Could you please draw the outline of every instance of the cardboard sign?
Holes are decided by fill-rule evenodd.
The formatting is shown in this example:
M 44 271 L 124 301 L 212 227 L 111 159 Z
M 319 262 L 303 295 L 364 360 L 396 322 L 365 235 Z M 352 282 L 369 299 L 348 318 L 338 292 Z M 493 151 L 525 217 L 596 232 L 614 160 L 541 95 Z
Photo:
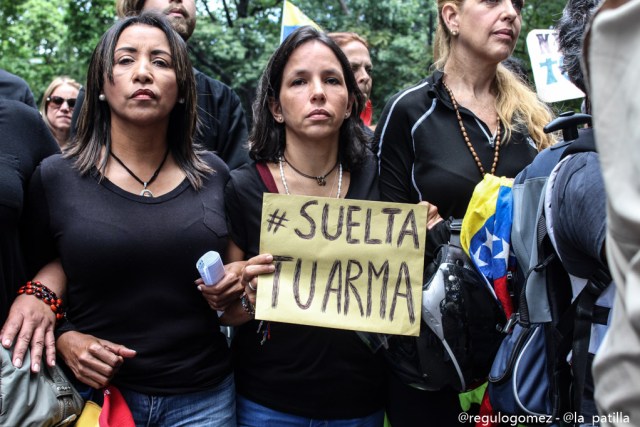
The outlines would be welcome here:
M 584 97 L 584 93 L 569 81 L 566 75 L 562 72 L 561 67 L 563 58 L 558 49 L 556 34 L 555 30 L 533 30 L 527 35 L 526 42 L 530 58 L 533 75 L 537 93 L 542 100 L 546 102 L 554 102 Z
M 259 277 L 256 311 L 256 319 L 353 330 L 418 336 L 420 325 L 423 270 L 427 210 L 425 206 L 417 205 L 270 194 L 265 194 L 263 202 L 260 252 L 274 255 L 275 273 Z

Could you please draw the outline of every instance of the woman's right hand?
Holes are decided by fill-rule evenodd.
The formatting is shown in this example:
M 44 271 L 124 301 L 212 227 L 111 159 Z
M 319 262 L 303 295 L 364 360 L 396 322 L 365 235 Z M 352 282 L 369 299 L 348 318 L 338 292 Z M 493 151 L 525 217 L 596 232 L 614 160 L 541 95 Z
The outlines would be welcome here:
M 61 335 L 56 342 L 56 348 L 66 364 L 78 380 L 96 389 L 103 388 L 107 386 L 124 362 L 124 358 L 131 358 L 136 355 L 136 351 L 121 345 L 89 335 L 74 331 L 69 331 Z
M 37 372 L 41 369 L 40 364 L 44 348 L 46 355 L 46 363 L 50 366 L 54 366 L 56 357 L 54 331 L 56 316 L 49 306 L 39 299 L 31 295 L 19 295 L 12 304 L 7 318 L 0 332 L 0 339 L 4 347 L 8 349 L 15 343 L 12 356 L 14 366 L 21 367 L 28 349 L 30 348 L 31 368 L 32 372 Z

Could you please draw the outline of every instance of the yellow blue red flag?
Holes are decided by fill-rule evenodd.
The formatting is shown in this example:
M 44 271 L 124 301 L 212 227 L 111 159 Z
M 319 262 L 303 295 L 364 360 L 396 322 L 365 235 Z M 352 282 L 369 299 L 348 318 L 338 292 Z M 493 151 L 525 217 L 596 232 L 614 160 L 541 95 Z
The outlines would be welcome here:
M 308 25 L 312 26 L 322 31 L 322 28 L 307 16 L 297 7 L 288 0 L 284 0 L 282 17 L 281 32 L 281 42 L 285 40 L 289 34 L 290 34 L 296 29 L 303 26 Z
M 486 173 L 483 180 L 476 186 L 463 221 L 460 237 L 461 245 L 470 257 L 478 269 L 492 287 L 508 319 L 514 310 L 507 284 L 508 273 L 515 270 L 515 258 L 511 250 L 511 233 L 513 200 L 512 195 L 512 180 L 504 177 L 497 177 Z

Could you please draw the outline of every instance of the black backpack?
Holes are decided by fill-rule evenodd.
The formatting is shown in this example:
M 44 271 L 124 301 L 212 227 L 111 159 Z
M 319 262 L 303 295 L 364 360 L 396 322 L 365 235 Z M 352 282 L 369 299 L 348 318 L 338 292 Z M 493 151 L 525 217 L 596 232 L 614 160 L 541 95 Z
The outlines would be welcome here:
M 424 390 L 438 390 L 448 387 L 461 392 L 471 389 L 485 382 L 503 336 L 500 331 L 506 320 L 503 310 L 485 281 L 460 246 L 459 239 L 462 221 L 451 219 L 444 223 L 450 235 L 449 243 L 440 245 L 435 252 L 435 259 L 426 268 L 423 288 L 421 329 L 418 337 L 400 336 L 385 336 L 385 343 L 377 342 L 374 347 L 385 346 L 383 354 L 392 370 L 405 384 Z

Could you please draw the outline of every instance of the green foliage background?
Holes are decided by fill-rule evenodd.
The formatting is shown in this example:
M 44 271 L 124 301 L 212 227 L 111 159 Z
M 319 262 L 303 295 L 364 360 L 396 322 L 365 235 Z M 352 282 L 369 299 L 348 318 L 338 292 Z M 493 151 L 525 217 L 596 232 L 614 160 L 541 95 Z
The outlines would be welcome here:
M 115 21 L 115 0 L 0 0 L 0 67 L 20 76 L 29 83 L 38 101 L 54 76 L 66 74 L 83 83 L 91 53 L 102 33 Z M 373 75 L 374 81 L 372 99 L 377 117 L 387 100 L 396 92 L 428 75 L 432 59 L 432 41 L 437 20 L 435 0 L 293 0 L 294 4 L 327 31 L 356 31 L 369 41 L 374 67 Z M 197 0 L 198 26 L 189 43 L 193 62 L 197 68 L 234 88 L 243 101 L 248 114 L 258 78 L 269 57 L 279 42 L 282 0 Z M 565 0 L 527 0 L 523 14 L 523 29 L 514 55 L 529 63 L 524 40 L 530 30 L 550 27 L 556 22 L 565 4 Z M 567 108 L 561 104 L 557 109 Z

